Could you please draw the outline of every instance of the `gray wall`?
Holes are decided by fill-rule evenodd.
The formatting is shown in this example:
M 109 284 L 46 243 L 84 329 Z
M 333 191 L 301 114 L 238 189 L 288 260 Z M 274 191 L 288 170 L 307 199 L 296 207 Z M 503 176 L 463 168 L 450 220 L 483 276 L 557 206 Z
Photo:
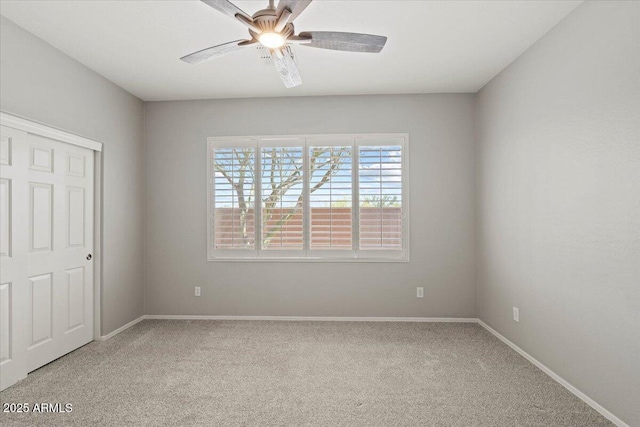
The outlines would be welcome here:
M 143 164 L 143 103 L 117 86 L 11 22 L 0 16 L 0 83 L 0 106 L 2 110 L 103 142 L 104 146 L 103 286 L 102 334 L 108 333 L 143 314 L 143 203 L 144 199 Z
M 481 91 L 477 96 L 478 178 L 478 282 L 480 318 L 630 425 L 640 426 L 640 240 L 640 2 L 585 2 Z M 520 324 L 512 321 L 512 305 L 520 308 Z
M 352 316 L 435 316 L 476 317 L 474 218 L 474 156 L 473 95 L 415 95 L 404 96 L 307 97 L 233 100 L 158 102 L 146 103 L 145 136 L 146 160 L 146 251 L 146 313 L 152 314 Z M 206 237 L 206 138 L 212 136 L 293 134 L 369 133 L 376 132 L 406 132 L 410 133 L 411 263 L 255 263 L 207 262 Z M 425 286 L 425 299 L 415 299 L 416 286 Z M 202 297 L 194 298 L 194 286 L 202 286 Z

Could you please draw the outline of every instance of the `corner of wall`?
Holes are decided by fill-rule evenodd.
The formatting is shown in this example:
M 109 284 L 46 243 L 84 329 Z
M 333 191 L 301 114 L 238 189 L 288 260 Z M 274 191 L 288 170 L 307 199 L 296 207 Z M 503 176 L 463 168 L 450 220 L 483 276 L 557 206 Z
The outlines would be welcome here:
M 146 195 L 147 191 L 147 176 L 146 172 L 147 166 L 147 151 L 146 147 L 147 143 L 147 132 L 146 123 L 147 101 L 142 101 L 142 172 L 143 198 L 142 202 L 143 220 L 142 239 L 143 239 L 142 262 L 142 314 L 143 316 L 147 314 L 146 298 L 147 292 L 147 224 L 147 199 Z
M 474 168 L 473 198 L 474 214 L 474 268 L 476 299 L 476 317 L 480 319 L 479 280 L 479 264 L 480 260 L 479 253 L 479 219 L 478 221 L 479 203 L 478 197 L 479 189 L 479 183 L 478 154 L 479 150 L 478 109 L 478 96 L 481 90 L 473 94 L 473 138 L 474 142 L 473 146 Z

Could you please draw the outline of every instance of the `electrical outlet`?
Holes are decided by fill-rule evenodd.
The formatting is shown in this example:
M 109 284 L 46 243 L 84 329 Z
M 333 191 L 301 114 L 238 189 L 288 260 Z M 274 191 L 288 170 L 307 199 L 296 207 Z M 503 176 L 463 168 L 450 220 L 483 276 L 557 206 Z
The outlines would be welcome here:
M 196 297 L 200 297 L 201 295 L 201 287 L 195 287 L 195 295 Z
M 424 288 L 422 287 L 417 287 L 416 296 L 418 298 L 423 298 L 424 296 Z
M 515 322 L 519 322 L 519 308 L 515 307 L 513 307 L 513 319 Z

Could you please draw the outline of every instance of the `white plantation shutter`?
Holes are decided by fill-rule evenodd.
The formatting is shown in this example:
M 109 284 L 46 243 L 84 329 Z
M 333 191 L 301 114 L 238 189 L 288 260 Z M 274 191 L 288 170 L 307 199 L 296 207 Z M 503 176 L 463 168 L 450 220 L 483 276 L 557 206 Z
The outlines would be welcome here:
M 352 250 L 352 206 L 353 190 L 352 161 L 353 149 L 352 145 L 334 146 L 313 146 L 309 146 L 309 168 L 310 172 L 309 187 L 310 250 Z
M 303 194 L 304 176 L 304 146 L 300 146 L 268 147 L 261 148 L 261 214 L 262 220 L 261 224 L 262 242 L 261 250 L 302 250 L 304 246 L 303 212 L 304 200 Z
M 388 134 L 384 135 L 353 135 L 284 137 L 209 138 L 208 245 L 208 260 L 249 260 L 253 259 L 391 261 L 408 261 L 408 241 L 407 166 L 408 154 L 407 135 Z
M 402 145 L 363 145 L 358 147 L 359 187 L 359 250 L 403 250 L 402 171 Z
M 255 148 L 249 147 L 243 148 L 218 148 L 213 150 L 213 184 L 214 192 L 213 197 L 214 249 L 255 249 Z

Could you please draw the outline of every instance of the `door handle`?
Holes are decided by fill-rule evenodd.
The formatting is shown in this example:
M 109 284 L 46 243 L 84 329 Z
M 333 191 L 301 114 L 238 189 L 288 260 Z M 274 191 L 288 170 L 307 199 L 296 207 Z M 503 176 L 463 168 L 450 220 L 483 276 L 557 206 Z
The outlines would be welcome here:
M 90 254 L 89 253 L 86 257 L 87 260 L 91 260 L 92 259 L 92 255 Z

